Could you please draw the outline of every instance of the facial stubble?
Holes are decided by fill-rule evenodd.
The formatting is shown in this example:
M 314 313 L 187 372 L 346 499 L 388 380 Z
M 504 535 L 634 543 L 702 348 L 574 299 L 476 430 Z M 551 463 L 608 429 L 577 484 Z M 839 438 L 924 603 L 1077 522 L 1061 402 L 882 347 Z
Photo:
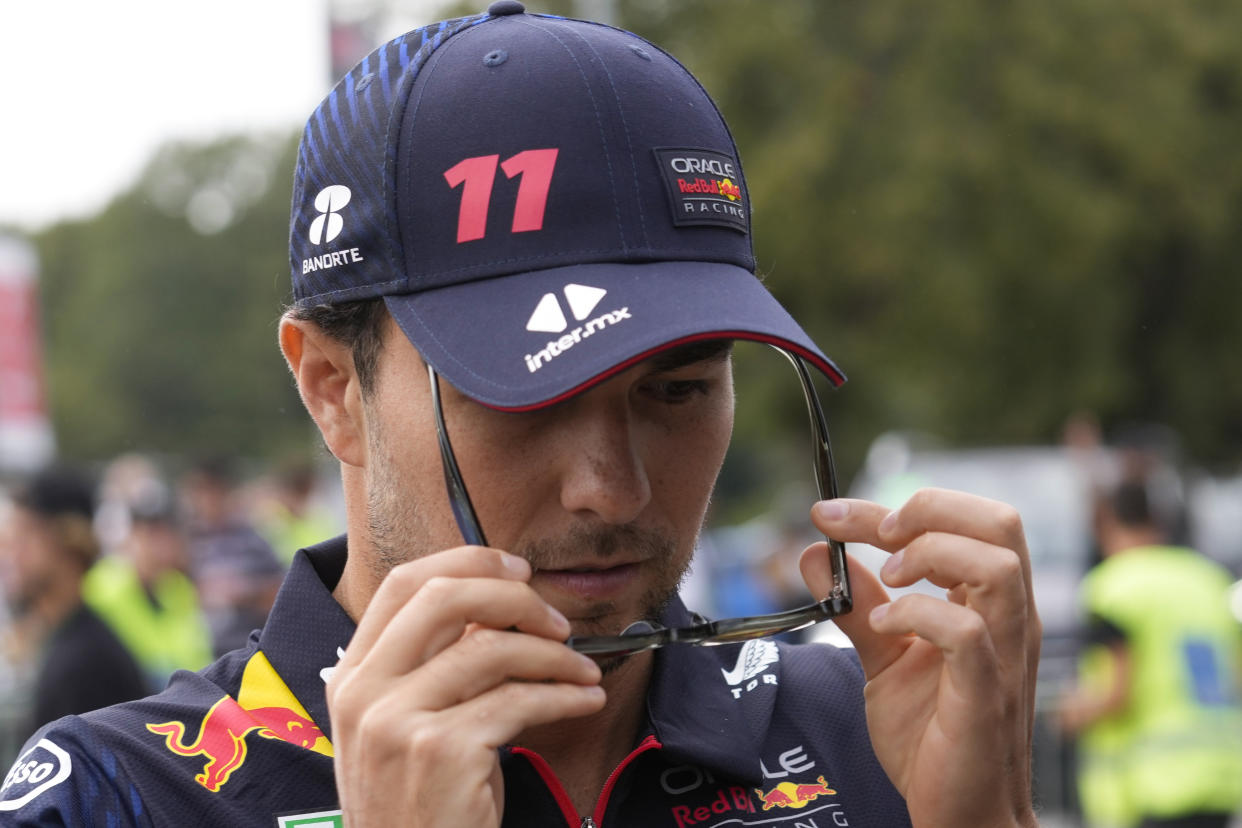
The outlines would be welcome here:
M 523 543 L 509 551 L 528 560 L 534 572 L 600 564 L 605 567 L 611 559 L 641 560 L 652 574 L 651 585 L 640 599 L 637 618 L 615 619 L 615 602 L 600 601 L 578 611 L 572 620 L 575 635 L 615 635 L 635 620 L 658 621 L 689 572 L 691 554 L 678 552 L 677 539 L 666 532 L 629 524 L 575 524 L 564 536 Z M 367 563 L 378 585 L 395 566 L 437 551 L 431 541 L 424 514 L 403 484 L 396 465 L 386 449 L 390 445 L 377 418 L 372 418 L 368 433 L 369 455 L 367 494 L 367 523 L 373 552 Z

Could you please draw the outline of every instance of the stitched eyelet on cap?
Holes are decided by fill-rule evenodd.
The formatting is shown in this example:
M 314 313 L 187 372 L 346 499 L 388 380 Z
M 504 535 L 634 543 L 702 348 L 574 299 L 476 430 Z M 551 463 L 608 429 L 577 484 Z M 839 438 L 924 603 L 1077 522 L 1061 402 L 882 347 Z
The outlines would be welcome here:
M 491 67 L 495 67 L 501 65 L 507 60 L 508 56 L 506 51 L 497 49 L 490 52 L 484 56 L 483 61 L 484 65 Z
M 520 14 L 525 12 L 525 6 L 517 0 L 497 0 L 488 7 L 488 14 L 494 16 L 504 16 L 516 14 Z

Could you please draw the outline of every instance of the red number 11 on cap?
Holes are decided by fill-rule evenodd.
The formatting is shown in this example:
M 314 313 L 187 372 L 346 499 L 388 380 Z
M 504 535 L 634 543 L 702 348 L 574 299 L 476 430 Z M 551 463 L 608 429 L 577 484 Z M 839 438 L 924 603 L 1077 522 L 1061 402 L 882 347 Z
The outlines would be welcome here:
M 477 156 L 465 159 L 444 172 L 444 177 L 452 189 L 463 185 L 456 240 L 459 243 L 481 239 L 485 237 L 488 211 L 498 164 L 509 179 L 520 175 L 511 232 L 515 233 L 533 231 L 542 229 L 548 192 L 559 149 L 524 150 L 500 163 L 498 155 Z

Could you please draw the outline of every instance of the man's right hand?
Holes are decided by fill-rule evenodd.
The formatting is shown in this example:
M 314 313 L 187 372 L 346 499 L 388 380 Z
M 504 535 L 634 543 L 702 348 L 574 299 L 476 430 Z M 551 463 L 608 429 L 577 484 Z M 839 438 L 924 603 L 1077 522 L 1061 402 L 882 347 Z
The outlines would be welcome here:
M 606 703 L 598 665 L 562 644 L 571 632 L 569 622 L 527 585 L 532 572 L 526 560 L 492 548 L 462 547 L 399 565 L 386 577 L 365 612 L 352 641 L 327 685 L 327 702 L 331 717 L 337 786 L 346 825 L 352 828 L 401 824 L 422 826 L 499 826 L 503 808 L 503 785 L 497 749 L 531 726 L 598 712 Z

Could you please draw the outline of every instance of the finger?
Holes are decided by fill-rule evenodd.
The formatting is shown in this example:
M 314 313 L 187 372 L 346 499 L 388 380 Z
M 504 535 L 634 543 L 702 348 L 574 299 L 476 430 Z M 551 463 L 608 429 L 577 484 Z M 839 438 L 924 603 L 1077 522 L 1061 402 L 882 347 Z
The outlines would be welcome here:
M 523 682 L 507 682 L 476 698 L 443 712 L 451 723 L 450 732 L 454 734 L 471 733 L 490 748 L 495 749 L 513 741 L 521 733 L 531 727 L 593 714 L 602 710 L 606 702 L 606 692 L 598 685 L 585 686 L 565 683 L 546 684 Z
M 427 581 L 434 577 L 487 577 L 506 580 L 528 581 L 530 576 L 530 566 L 524 559 L 499 550 L 480 547 L 461 547 L 420 558 L 395 567 L 385 578 L 367 606 L 342 663 L 355 663 L 372 647 L 392 618 Z
M 1025 596 L 1023 614 L 1014 604 L 1014 617 L 1023 619 L 1026 626 L 1024 637 L 1028 708 L 1034 710 L 1035 676 L 1037 671 L 1042 629 L 1034 599 L 1030 559 L 1020 516 L 1016 510 L 1007 504 L 963 492 L 939 489 L 924 489 L 915 493 L 897 512 L 885 519 L 878 529 L 887 548 L 898 548 L 907 544 L 917 535 L 930 531 L 939 531 L 962 535 L 1013 550 L 1019 557 Z
M 873 573 L 851 556 L 847 555 L 853 604 L 851 613 L 832 619 L 854 645 L 861 661 L 865 676 L 869 679 L 881 672 L 905 650 L 905 642 L 875 631 L 867 618 L 875 607 L 888 602 L 889 598 L 883 586 Z M 813 596 L 829 595 L 833 584 L 828 558 L 829 551 L 826 543 L 817 543 L 804 550 L 800 559 L 800 571 Z
M 1021 560 L 1016 552 L 968 537 L 937 532 L 928 532 L 917 537 L 904 549 L 893 554 L 884 564 L 880 573 L 882 581 L 890 587 L 905 587 L 924 579 L 947 590 L 960 589 L 957 596 L 982 615 L 1001 651 L 1010 654 L 1021 653 L 1025 645 L 1027 607 Z
M 881 605 L 871 612 L 869 620 L 876 632 L 889 636 L 916 635 L 940 649 L 954 682 L 962 694 L 973 698 L 985 693 L 996 693 L 1000 677 L 997 655 L 985 619 L 972 609 L 923 594 L 908 594 L 890 603 Z
M 1019 557 L 1023 582 L 1028 601 L 1032 601 L 1030 562 L 1020 515 L 1013 507 L 1007 504 L 963 492 L 940 489 L 922 489 L 917 492 L 899 509 L 889 515 L 877 528 L 884 547 L 890 551 L 906 546 L 921 534 L 934 531 L 973 538 L 982 542 L 1013 550 Z
M 383 633 L 360 663 L 376 675 L 397 676 L 412 671 L 449 645 L 461 638 L 470 625 L 501 629 L 514 628 L 528 634 L 562 642 L 568 638 L 571 630 L 569 622 L 526 583 L 488 578 L 457 578 L 436 576 L 427 581 L 389 621 Z
M 420 669 L 401 682 L 400 696 L 418 700 L 418 709 L 438 710 L 466 702 L 508 681 L 551 682 L 588 686 L 599 683 L 602 673 L 595 661 L 570 649 L 561 643 L 520 633 L 482 628 L 462 638 L 429 661 Z
M 848 543 L 865 543 L 890 552 L 896 551 L 901 546 L 889 546 L 880 538 L 879 525 L 893 511 L 879 504 L 868 501 L 844 498 L 817 502 L 811 509 L 812 522 L 819 530 L 829 537 Z

